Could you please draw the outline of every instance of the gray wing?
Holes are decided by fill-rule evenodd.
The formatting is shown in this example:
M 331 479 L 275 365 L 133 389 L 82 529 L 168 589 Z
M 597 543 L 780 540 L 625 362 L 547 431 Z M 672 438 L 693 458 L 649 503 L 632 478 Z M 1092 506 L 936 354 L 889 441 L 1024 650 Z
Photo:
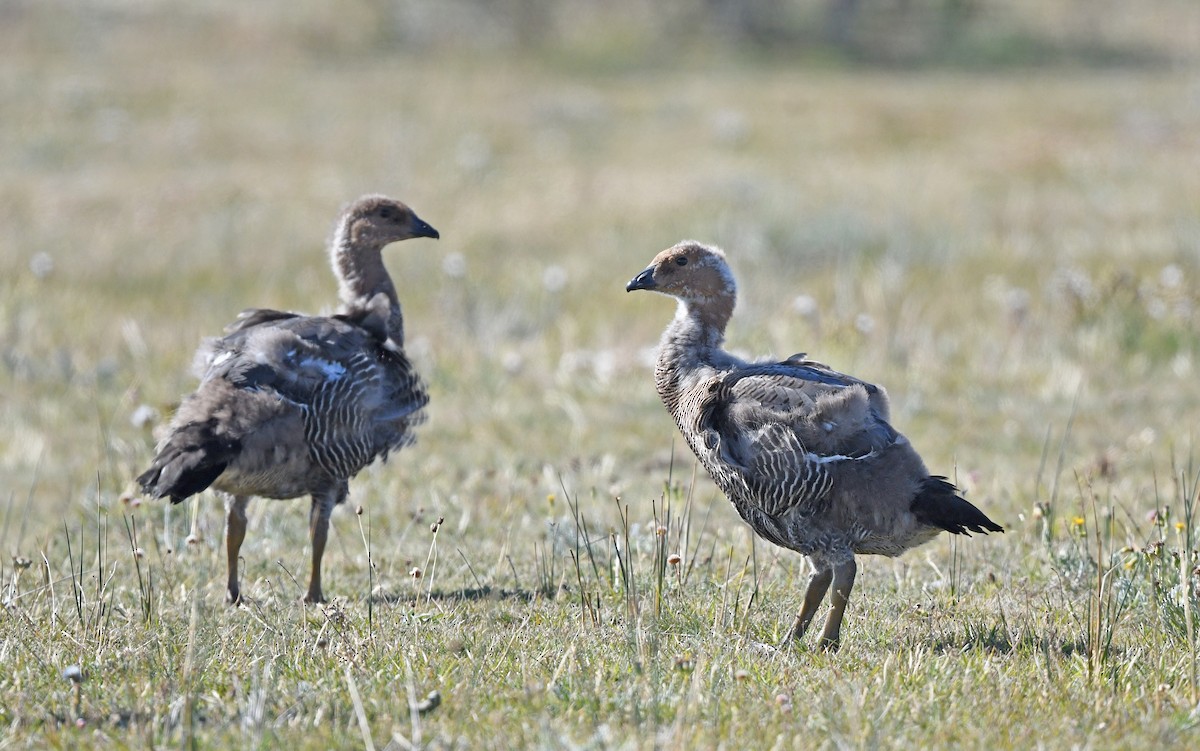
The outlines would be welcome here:
M 387 325 L 390 314 L 389 301 L 385 294 L 379 293 L 368 301 L 365 305 L 351 307 L 346 311 L 330 316 L 331 319 L 344 322 L 363 330 L 383 344 L 389 339 Z M 229 335 L 248 330 L 259 326 L 293 319 L 324 320 L 324 319 L 293 312 L 261 308 L 251 308 L 241 311 L 235 321 L 225 327 L 225 334 Z
M 289 319 L 306 317 L 301 314 L 271 309 L 255 308 L 248 308 L 240 312 L 237 319 L 225 327 L 226 334 L 231 334 L 264 324 Z
M 706 396 L 701 400 L 697 423 L 705 449 L 731 485 L 740 489 L 742 500 L 773 516 L 792 511 L 806 515 L 826 509 L 839 472 L 848 464 L 868 460 L 902 438 L 886 421 L 887 401 L 882 389 L 812 362 L 792 359 L 783 362 L 758 364 L 720 375 L 708 383 Z
M 374 333 L 339 317 L 289 316 L 268 318 L 255 325 L 243 325 L 227 336 L 206 342 L 203 381 L 220 378 L 240 389 L 270 392 L 298 407 L 304 416 L 305 437 L 315 460 L 336 476 L 349 477 L 376 458 L 413 441 L 410 428 L 422 421 L 428 398 L 424 385 L 404 353 L 388 347 Z

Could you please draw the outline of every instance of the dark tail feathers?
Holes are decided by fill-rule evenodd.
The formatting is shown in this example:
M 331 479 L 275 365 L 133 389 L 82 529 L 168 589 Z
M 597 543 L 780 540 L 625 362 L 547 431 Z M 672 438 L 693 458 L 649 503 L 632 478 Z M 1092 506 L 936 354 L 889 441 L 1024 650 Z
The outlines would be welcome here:
M 137 478 L 144 492 L 155 498 L 170 496 L 172 503 L 177 503 L 209 487 L 225 469 L 239 448 L 238 442 L 214 432 L 213 420 L 202 423 L 190 423 L 175 430 L 167 442 L 161 449 L 149 469 Z
M 957 489 L 942 476 L 930 476 L 924 480 L 916 496 L 912 501 L 911 510 L 918 520 L 925 524 L 943 529 L 955 534 L 1003 532 L 1004 528 L 991 520 L 981 511 L 969 502 L 957 495 Z

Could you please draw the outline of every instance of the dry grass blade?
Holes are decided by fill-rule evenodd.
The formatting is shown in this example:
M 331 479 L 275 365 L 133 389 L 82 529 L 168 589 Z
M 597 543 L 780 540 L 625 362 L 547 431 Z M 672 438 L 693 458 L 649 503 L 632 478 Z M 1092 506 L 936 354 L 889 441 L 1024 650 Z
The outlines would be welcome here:
M 345 676 L 347 685 L 351 698 L 364 746 L 367 751 L 374 751 L 374 745 L 371 735 L 369 723 L 356 682 L 349 666 L 345 667 Z

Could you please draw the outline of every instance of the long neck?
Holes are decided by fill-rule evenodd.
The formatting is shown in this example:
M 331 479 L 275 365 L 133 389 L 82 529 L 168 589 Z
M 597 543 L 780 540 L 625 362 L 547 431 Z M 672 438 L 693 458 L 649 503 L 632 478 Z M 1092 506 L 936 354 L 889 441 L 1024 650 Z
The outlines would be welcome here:
M 385 294 L 389 302 L 390 310 L 388 325 L 389 336 L 398 343 L 403 343 L 403 318 L 395 287 L 382 259 L 382 246 L 352 236 L 347 222 L 343 222 L 338 228 L 330 245 L 331 263 L 339 282 L 339 295 L 342 311 L 347 313 L 366 309 L 373 298 L 380 293 Z
M 680 301 L 675 317 L 665 330 L 660 345 L 656 368 L 656 384 L 660 395 L 670 411 L 674 412 L 681 392 L 701 374 L 697 371 L 716 369 L 728 356 L 722 350 L 725 328 L 732 314 L 735 300 L 722 298 L 701 303 Z

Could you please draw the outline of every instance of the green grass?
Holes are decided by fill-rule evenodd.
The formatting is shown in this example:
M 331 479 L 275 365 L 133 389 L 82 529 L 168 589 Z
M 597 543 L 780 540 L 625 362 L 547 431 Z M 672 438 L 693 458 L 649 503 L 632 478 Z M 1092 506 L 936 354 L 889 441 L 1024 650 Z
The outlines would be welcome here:
M 381 39 L 362 18 L 383 6 L 364 2 L 337 19 L 307 5 L 285 20 L 213 2 L 185 19 L 167 7 L 15 5 L 0 28 L 6 63 L 0 75 L 0 584 L 0 747 L 331 747 L 363 745 L 362 719 L 377 749 L 397 735 L 424 747 L 745 748 L 942 747 L 1189 748 L 1197 741 L 1196 511 L 1200 279 L 1200 116 L 1194 67 L 1064 68 L 992 73 L 845 71 L 688 48 L 687 65 L 595 45 L 568 66 L 561 48 L 541 56 Z M 940 539 L 897 560 L 863 558 L 837 656 L 802 645 L 774 652 L 797 610 L 807 571 L 800 557 L 756 541 L 689 456 L 655 395 L 647 359 L 673 309 L 669 300 L 622 291 L 656 252 L 686 236 L 727 248 L 743 291 L 728 342 L 738 352 L 809 355 L 889 387 L 896 425 L 1009 533 L 982 539 Z M 244 608 L 224 606 L 222 516 L 215 496 L 171 508 L 128 495 L 154 448 L 153 428 L 129 421 L 142 404 L 165 417 L 193 383 L 188 367 L 195 344 L 249 305 L 328 311 L 337 293 L 321 244 L 340 205 L 368 190 L 406 199 L 444 238 L 387 250 L 408 318 L 410 345 L 434 399 L 417 445 L 362 473 L 334 520 L 324 569 L 329 608 L 299 603 L 308 570 L 305 501 L 254 501 L 243 559 Z M 1163 3 L 1163 22 L 1193 23 L 1188 4 Z

